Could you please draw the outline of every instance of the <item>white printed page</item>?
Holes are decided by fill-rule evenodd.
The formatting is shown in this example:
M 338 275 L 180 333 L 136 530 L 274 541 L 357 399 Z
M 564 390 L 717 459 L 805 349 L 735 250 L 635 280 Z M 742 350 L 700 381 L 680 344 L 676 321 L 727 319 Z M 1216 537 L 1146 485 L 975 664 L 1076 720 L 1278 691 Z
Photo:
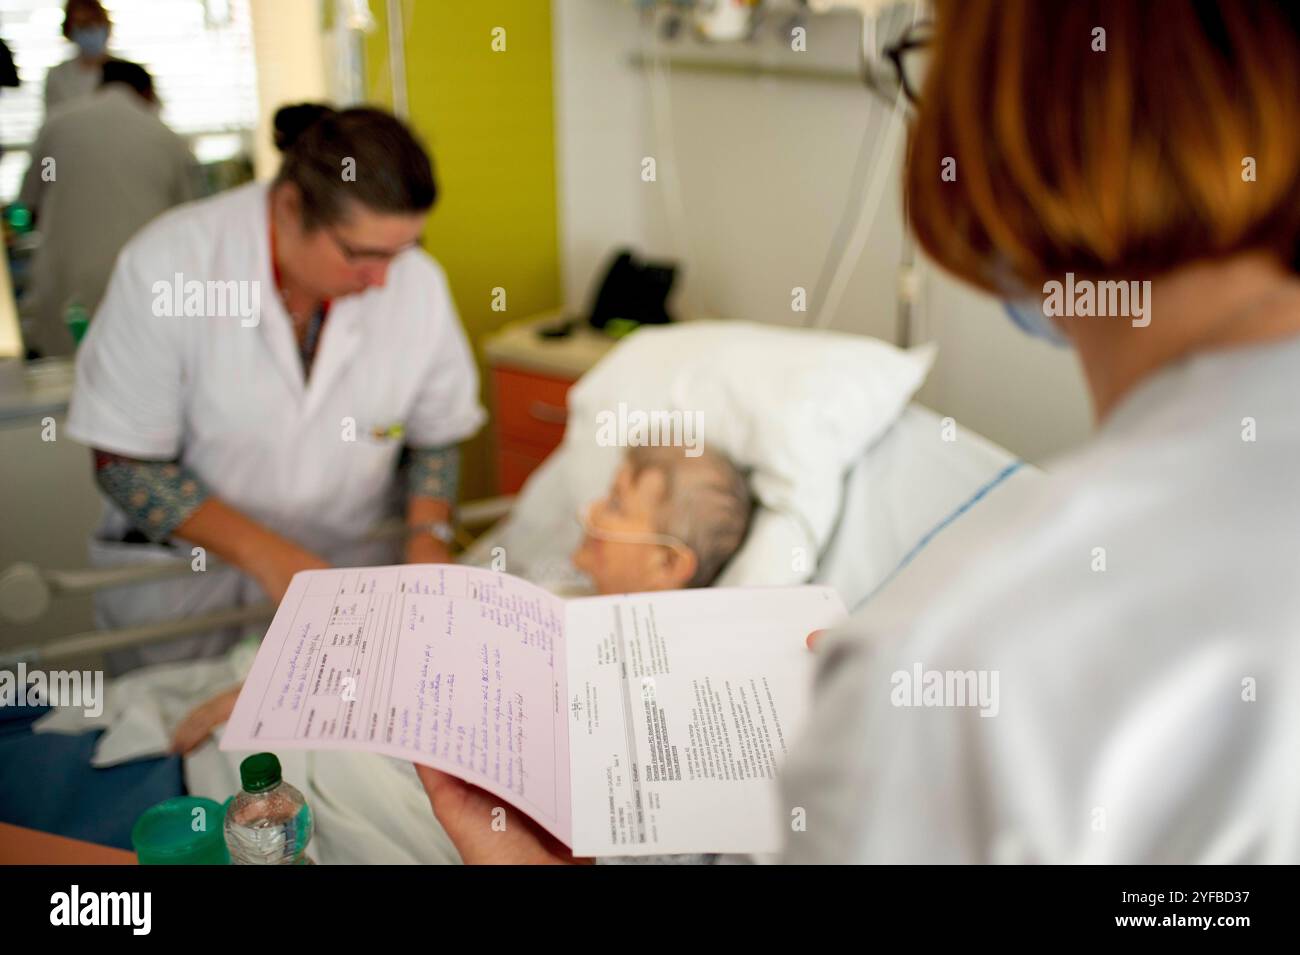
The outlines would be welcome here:
M 814 659 L 804 643 L 810 630 L 838 625 L 848 616 L 834 589 L 813 586 L 789 588 L 713 589 L 572 599 L 566 605 L 569 741 L 572 764 L 573 850 L 578 856 L 776 852 L 791 815 L 780 806 L 776 775 L 809 712 Z
M 221 741 L 222 750 L 358 749 L 419 762 L 468 780 L 524 811 L 566 844 L 571 841 L 563 601 L 518 578 L 470 567 L 438 564 L 310 571 L 296 574 L 263 641 Z

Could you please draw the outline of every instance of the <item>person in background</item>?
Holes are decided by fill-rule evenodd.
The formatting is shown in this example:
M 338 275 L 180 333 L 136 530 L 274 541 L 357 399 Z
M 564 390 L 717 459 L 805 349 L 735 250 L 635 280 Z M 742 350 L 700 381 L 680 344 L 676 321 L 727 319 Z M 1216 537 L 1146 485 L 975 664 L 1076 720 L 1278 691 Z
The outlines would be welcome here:
M 19 87 L 21 83 L 12 55 L 12 51 L 4 41 L 0 39 L 0 90 Z M 0 157 L 4 154 L 4 147 L 0 144 Z
M 99 0 L 67 0 L 62 29 L 63 36 L 76 45 L 78 52 L 76 56 L 50 69 L 46 76 L 44 91 L 45 114 L 47 119 L 55 108 L 93 94 L 100 84 L 102 68 L 111 58 L 107 48 L 111 27 L 111 22 L 107 11 Z
M 34 144 L 18 200 L 31 210 L 42 240 L 33 260 L 31 287 L 22 304 L 27 346 L 43 357 L 72 354 L 76 345 L 64 321 L 69 305 L 79 305 L 92 315 L 103 295 L 118 252 L 137 230 L 164 211 L 194 196 L 197 188 L 197 167 L 187 144 L 161 121 L 151 76 L 140 64 L 113 59 L 103 65 L 103 81 L 94 95 L 66 105 L 46 121 Z
M 485 421 L 473 357 L 442 269 L 419 245 L 438 193 L 430 157 L 408 126 L 382 110 L 304 104 L 279 109 L 274 122 L 284 159 L 274 182 L 254 182 L 169 211 L 141 230 L 120 252 L 109 286 L 79 351 L 65 434 L 88 447 L 106 507 L 102 523 L 89 544 L 96 566 L 185 561 L 195 573 L 96 595 L 96 614 L 100 627 L 123 627 L 280 601 L 296 572 L 329 566 L 449 562 L 460 445 Z M 240 636 L 235 627 L 105 654 L 109 670 L 223 654 Z M 405 545 L 373 534 L 381 525 L 405 517 Z

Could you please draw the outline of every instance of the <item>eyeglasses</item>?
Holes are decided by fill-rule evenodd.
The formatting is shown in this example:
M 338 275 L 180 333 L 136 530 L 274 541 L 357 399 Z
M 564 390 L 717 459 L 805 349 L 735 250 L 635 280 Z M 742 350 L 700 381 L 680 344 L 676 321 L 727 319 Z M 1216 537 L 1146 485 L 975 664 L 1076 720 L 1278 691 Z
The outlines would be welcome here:
M 596 527 L 591 518 L 592 513 L 600 502 L 593 502 L 578 509 L 576 519 L 584 533 L 592 537 L 614 542 L 631 543 L 643 543 L 664 546 L 689 552 L 689 546 L 675 536 L 646 532 L 632 532 L 610 531 Z
M 897 42 L 885 46 L 883 52 L 893 67 L 896 81 L 909 101 L 914 105 L 918 104 L 924 76 L 928 63 L 934 28 L 933 22 L 924 21 L 913 24 Z
M 350 264 L 359 264 L 365 262 L 388 263 L 404 252 L 419 245 L 419 239 L 394 251 L 380 250 L 357 249 L 346 242 L 331 228 L 327 226 L 321 226 Z

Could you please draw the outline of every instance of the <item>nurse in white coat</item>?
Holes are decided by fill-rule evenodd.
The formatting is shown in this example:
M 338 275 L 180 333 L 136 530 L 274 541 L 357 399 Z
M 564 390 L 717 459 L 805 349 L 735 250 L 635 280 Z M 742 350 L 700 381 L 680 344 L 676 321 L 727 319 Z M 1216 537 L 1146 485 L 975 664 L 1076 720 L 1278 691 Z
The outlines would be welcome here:
M 151 223 L 125 247 L 79 354 L 67 431 L 95 451 L 96 477 L 107 499 L 106 517 L 92 545 L 99 564 L 185 558 L 197 569 L 181 580 L 111 591 L 97 606 L 101 625 L 118 626 L 281 598 L 295 571 L 326 566 L 406 560 L 448 561 L 459 445 L 484 422 L 474 363 L 440 267 L 417 246 L 437 192 L 429 157 L 403 124 L 382 111 L 301 106 L 282 109 L 276 118 L 277 143 L 286 154 L 278 178 L 175 209 Z M 127 652 L 109 659 L 112 669 L 220 652 L 237 634 L 223 633 Z M 404 547 L 364 539 L 383 519 L 403 513 L 413 532 Z M 201 558 L 224 562 L 226 568 L 201 570 Z
M 948 570 L 889 614 L 875 599 L 852 624 L 819 640 L 813 717 L 784 764 L 781 818 L 787 862 L 1043 862 L 1198 863 L 1300 862 L 1300 400 L 1300 281 L 1294 269 L 1300 241 L 1300 11 L 1281 3 L 1046 4 L 1032 0 L 941 0 L 908 158 L 907 205 L 921 242 L 937 262 L 965 280 L 1019 302 L 1017 323 L 1075 347 L 1100 425 L 1093 441 L 1051 470 L 1040 497 L 980 547 L 945 557 Z M 466 862 L 573 860 L 514 810 L 502 825 L 496 800 L 449 776 L 420 767 L 434 810 Z

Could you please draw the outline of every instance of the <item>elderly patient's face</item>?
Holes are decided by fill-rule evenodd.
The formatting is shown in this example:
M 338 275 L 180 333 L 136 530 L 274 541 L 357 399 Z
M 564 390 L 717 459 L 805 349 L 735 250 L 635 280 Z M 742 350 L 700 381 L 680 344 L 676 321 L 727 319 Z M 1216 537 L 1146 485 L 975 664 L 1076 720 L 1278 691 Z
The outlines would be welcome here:
M 654 540 L 659 533 L 654 521 L 656 510 L 664 499 L 666 489 L 665 476 L 656 468 L 645 468 L 637 478 L 626 463 L 617 474 L 607 496 L 591 505 L 587 520 L 593 533 L 586 533 L 572 559 L 577 568 L 592 578 L 598 592 L 604 594 L 684 588 L 695 572 L 694 556 L 688 549 L 672 547 Z

